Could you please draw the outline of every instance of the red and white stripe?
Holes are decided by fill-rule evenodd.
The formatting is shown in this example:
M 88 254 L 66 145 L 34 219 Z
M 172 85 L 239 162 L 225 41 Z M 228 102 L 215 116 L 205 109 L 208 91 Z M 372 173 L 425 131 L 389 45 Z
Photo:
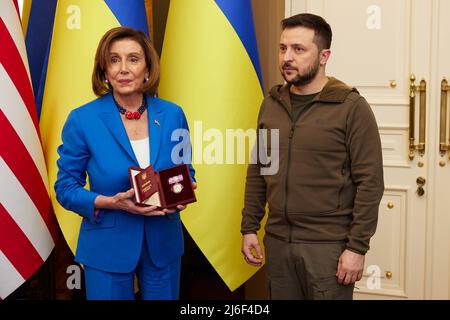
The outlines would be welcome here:
M 0 299 L 4 299 L 33 275 L 50 255 L 57 237 L 56 222 L 51 206 L 45 162 L 40 139 L 38 122 L 28 67 L 25 45 L 16 3 L 12 0 L 3 0 L 0 9 L 0 42 L 2 46 L 0 53 L 0 207 Z

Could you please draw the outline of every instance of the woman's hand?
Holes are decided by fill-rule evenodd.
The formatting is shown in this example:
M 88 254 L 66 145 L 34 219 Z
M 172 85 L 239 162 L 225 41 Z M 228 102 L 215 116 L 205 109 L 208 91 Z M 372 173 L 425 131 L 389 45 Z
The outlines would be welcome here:
M 137 206 L 131 198 L 134 196 L 134 189 L 130 189 L 125 192 L 121 192 L 111 197 L 102 196 L 98 196 L 95 200 L 95 208 L 107 209 L 120 210 L 126 211 L 132 214 L 135 214 L 147 216 L 160 216 L 166 214 L 165 210 L 157 210 L 157 206 Z
M 167 213 L 165 214 L 170 214 L 176 212 L 176 210 L 181 211 L 186 209 L 187 207 L 187 205 L 177 205 L 177 208 L 175 209 L 163 209 L 163 212 Z M 192 182 L 192 186 L 194 190 L 198 187 L 197 186 L 196 182 Z
M 175 208 L 167 209 L 163 209 L 162 211 L 166 214 L 170 214 L 174 213 L 178 210 L 181 211 L 185 209 L 187 207 L 182 205 L 177 205 L 176 210 Z
M 181 211 L 186 209 L 187 205 L 179 205 L 175 208 L 158 210 L 157 206 L 137 206 L 132 199 L 135 193 L 134 189 L 132 188 L 127 191 L 118 193 L 112 197 L 102 196 L 101 195 L 96 198 L 94 204 L 96 209 L 106 209 L 121 210 L 129 212 L 129 213 L 147 216 L 159 216 L 174 213 L 178 210 Z M 195 182 L 191 182 L 194 190 L 197 188 L 197 184 Z

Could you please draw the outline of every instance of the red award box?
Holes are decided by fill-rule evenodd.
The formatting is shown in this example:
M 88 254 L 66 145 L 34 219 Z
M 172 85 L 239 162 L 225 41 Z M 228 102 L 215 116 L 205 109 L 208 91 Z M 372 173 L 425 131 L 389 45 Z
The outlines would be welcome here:
M 182 164 L 155 172 L 152 166 L 143 169 L 135 167 L 129 167 L 129 174 L 131 185 L 135 191 L 135 200 L 136 204 L 146 206 L 156 206 L 160 208 L 173 208 L 179 205 L 185 205 L 189 203 L 196 202 L 196 199 L 192 184 L 188 165 Z

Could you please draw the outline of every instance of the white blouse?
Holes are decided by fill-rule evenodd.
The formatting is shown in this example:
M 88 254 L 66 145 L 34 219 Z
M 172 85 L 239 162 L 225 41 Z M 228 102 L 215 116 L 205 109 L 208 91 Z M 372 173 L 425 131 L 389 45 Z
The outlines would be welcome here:
M 149 139 L 148 137 L 143 139 L 137 140 L 130 140 L 131 145 L 133 149 L 135 155 L 138 161 L 140 168 L 145 168 L 149 166 L 150 164 L 150 152 Z

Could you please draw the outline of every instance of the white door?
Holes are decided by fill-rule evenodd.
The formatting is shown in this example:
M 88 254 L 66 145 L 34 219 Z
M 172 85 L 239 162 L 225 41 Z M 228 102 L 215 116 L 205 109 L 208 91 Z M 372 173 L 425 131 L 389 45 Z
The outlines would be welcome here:
M 333 33 L 332 55 L 327 68 L 328 73 L 357 88 L 370 104 L 376 116 L 382 141 L 385 183 L 386 189 L 380 205 L 379 222 L 377 232 L 371 242 L 371 248 L 366 258 L 365 276 L 356 286 L 355 299 L 409 299 L 450 298 L 450 276 L 450 236 L 450 210 L 448 204 L 450 197 L 450 163 L 448 155 L 441 157 L 439 151 L 439 139 L 441 80 L 445 76 L 450 80 L 450 23 L 446 17 L 450 11 L 450 0 L 286 0 L 286 17 L 305 11 L 323 16 L 331 25 Z
M 426 279 L 427 288 L 426 295 L 433 299 L 450 299 L 450 159 L 450 151 L 445 152 L 445 148 L 450 150 L 450 128 L 449 124 L 450 108 L 450 55 L 450 21 L 448 17 L 450 13 L 450 0 L 434 0 L 432 6 L 432 32 L 430 94 L 430 103 L 433 107 L 433 116 L 430 128 L 430 136 L 435 137 L 429 142 L 433 144 L 433 154 L 430 165 L 430 173 L 433 178 L 431 191 L 433 196 L 430 206 L 431 213 L 427 230 L 429 243 L 427 252 Z M 445 144 L 442 148 L 438 147 L 441 140 Z

